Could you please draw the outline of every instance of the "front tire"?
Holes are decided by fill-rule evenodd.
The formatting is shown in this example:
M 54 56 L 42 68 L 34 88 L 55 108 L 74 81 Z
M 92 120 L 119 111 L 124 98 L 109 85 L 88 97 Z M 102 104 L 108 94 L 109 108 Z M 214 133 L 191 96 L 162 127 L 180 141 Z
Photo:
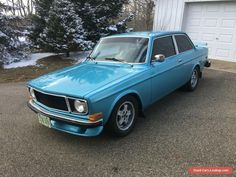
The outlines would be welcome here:
M 190 80 L 185 84 L 184 88 L 186 91 L 190 91 L 190 92 L 194 91 L 197 87 L 199 83 L 200 75 L 201 75 L 199 67 L 195 67 L 192 73 Z
M 109 120 L 106 126 L 109 132 L 116 136 L 123 137 L 127 135 L 133 130 L 138 114 L 138 105 L 137 101 L 134 97 L 130 96 L 125 96 L 127 97 L 124 97 L 118 101 L 113 110 Z

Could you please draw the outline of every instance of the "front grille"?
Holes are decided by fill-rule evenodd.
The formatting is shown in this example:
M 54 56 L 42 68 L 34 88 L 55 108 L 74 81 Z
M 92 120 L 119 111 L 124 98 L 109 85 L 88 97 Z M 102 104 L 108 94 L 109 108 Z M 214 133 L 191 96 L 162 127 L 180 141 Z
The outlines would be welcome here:
M 34 90 L 35 96 L 37 101 L 42 104 L 48 107 L 60 110 L 67 111 L 68 111 L 68 110 L 65 98 L 63 97 L 55 96 L 47 94 Z

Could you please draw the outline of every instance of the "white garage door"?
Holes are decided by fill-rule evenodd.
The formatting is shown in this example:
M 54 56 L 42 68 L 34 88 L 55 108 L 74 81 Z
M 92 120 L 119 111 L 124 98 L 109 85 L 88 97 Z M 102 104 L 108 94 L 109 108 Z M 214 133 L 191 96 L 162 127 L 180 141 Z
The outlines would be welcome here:
M 183 30 L 189 34 L 193 41 L 203 41 L 208 43 L 209 49 L 209 57 L 215 59 L 227 60 L 236 62 L 236 1 L 232 2 L 209 2 L 191 3 L 187 3 L 185 13 L 184 12 Z

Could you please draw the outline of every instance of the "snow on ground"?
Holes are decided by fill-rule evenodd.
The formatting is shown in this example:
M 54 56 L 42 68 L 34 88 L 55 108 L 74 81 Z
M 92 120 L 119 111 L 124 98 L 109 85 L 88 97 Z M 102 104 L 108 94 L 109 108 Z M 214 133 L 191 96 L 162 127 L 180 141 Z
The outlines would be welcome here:
M 87 56 L 92 52 L 90 51 L 85 51 L 81 52 L 72 52 L 70 53 L 70 57 L 67 58 L 74 60 L 79 62 L 77 63 L 81 62 L 87 58 Z
M 22 61 L 12 63 L 7 65 L 4 65 L 4 69 L 8 69 L 12 68 L 23 67 L 35 65 L 37 64 L 37 60 L 51 56 L 55 56 L 59 54 L 53 53 L 34 53 L 30 55 L 28 59 L 20 60 Z
M 51 56 L 55 56 L 59 55 L 62 56 L 61 54 L 51 53 L 32 53 L 34 54 L 30 54 L 29 58 L 27 59 L 22 60 L 18 62 L 11 63 L 7 65 L 3 65 L 4 69 L 8 69 L 21 67 L 32 66 L 36 65 L 38 60 L 41 59 Z M 92 51 L 87 51 L 83 52 L 71 52 L 69 57 L 68 58 L 64 57 L 63 58 L 67 59 L 71 59 L 77 61 L 79 63 L 86 59 L 86 58 L 90 53 Z

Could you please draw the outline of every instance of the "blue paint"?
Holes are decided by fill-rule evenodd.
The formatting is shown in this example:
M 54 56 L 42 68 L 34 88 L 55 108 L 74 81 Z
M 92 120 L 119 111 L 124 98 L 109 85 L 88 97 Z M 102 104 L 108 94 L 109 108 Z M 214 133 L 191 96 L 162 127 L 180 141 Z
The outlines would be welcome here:
M 128 37 L 141 37 L 149 39 L 146 63 L 134 64 L 131 65 L 123 63 L 107 61 L 105 62 L 99 62 L 89 61 L 70 67 L 45 75 L 28 82 L 28 86 L 47 93 L 79 98 L 87 100 L 89 109 L 88 115 L 78 116 L 71 113 L 59 112 L 50 108 L 46 108 L 53 113 L 70 116 L 74 119 L 88 119 L 88 116 L 93 114 L 103 112 L 103 125 L 107 122 L 111 113 L 113 108 L 119 99 L 128 94 L 135 94 L 141 101 L 143 110 L 160 99 L 178 88 L 184 84 L 190 79 L 193 69 L 198 65 L 202 71 L 207 60 L 208 50 L 205 46 L 195 46 L 194 49 L 188 51 L 168 58 L 163 63 L 155 62 L 151 63 L 151 57 L 153 42 L 157 37 L 179 34 L 186 34 L 181 32 L 141 32 L 137 33 L 129 33 L 110 36 L 107 38 Z M 103 126 L 92 128 L 85 129 L 81 127 L 69 125 L 62 122 L 52 121 L 52 128 L 72 134 L 84 136 L 96 136 L 100 134 L 103 129 Z M 183 62 L 179 63 L 180 58 Z M 35 102 L 40 106 L 45 107 Z

